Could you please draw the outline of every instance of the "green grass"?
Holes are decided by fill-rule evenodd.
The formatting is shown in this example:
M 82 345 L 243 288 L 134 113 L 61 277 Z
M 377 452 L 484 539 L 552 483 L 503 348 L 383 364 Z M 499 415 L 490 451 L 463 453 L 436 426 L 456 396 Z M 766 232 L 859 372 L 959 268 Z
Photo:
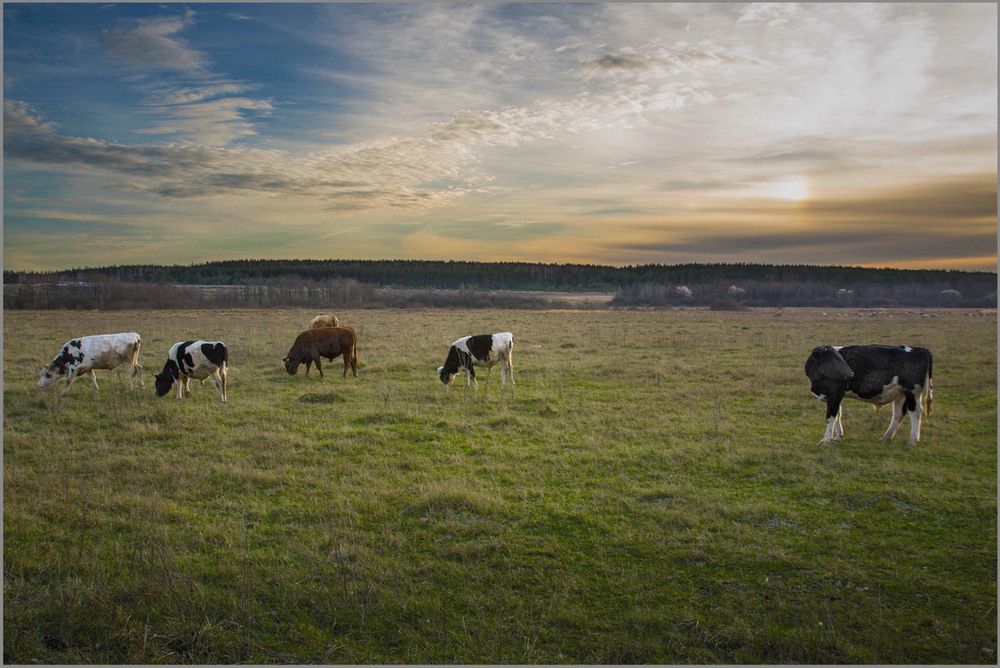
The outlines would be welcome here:
M 288 377 L 279 362 L 313 311 L 133 312 L 6 312 L 4 320 L 4 656 L 6 663 L 996 663 L 996 319 L 940 310 L 938 318 L 900 311 L 869 318 L 845 311 L 554 311 L 333 310 L 359 333 L 360 378 L 340 379 L 340 362 L 324 366 L 328 377 Z M 802 368 L 811 347 L 823 343 L 901 342 L 929 347 L 935 354 L 935 406 L 916 448 L 905 445 L 906 424 L 893 442 L 878 442 L 890 416 L 858 401 L 845 404 L 845 440 L 823 446 L 824 406 L 811 396 Z M 128 330 L 142 333 L 146 388 L 128 393 L 124 372 L 98 372 L 100 394 L 82 380 L 62 399 L 57 388 L 36 388 L 38 371 L 72 335 Z M 230 347 L 229 405 L 221 405 L 211 384 L 193 384 L 191 399 L 155 398 L 151 384 L 173 342 L 197 337 L 224 340 Z M 451 341 L 463 334 L 514 331 L 515 391 L 499 390 L 499 372 L 480 377 L 481 390 L 442 389 L 435 376 Z

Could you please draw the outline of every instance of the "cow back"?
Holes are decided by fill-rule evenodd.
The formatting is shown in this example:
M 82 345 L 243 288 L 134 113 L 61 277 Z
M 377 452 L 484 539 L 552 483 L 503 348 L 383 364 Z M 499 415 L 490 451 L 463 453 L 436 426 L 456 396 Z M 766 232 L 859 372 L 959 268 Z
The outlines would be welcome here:
M 302 363 L 322 357 L 331 358 L 349 351 L 353 350 L 356 342 L 356 334 L 352 327 L 322 327 L 306 330 L 300 333 L 288 354 L 286 358 Z

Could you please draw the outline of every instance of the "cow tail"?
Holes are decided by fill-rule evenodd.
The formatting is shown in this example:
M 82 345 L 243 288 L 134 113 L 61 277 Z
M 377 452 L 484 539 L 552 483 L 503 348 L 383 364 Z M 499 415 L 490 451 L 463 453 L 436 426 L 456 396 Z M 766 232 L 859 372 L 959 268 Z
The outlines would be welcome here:
M 138 360 L 141 344 L 141 339 L 137 338 L 132 347 L 131 354 L 130 364 L 134 367 L 140 366 Z
M 928 352 L 928 366 L 926 380 L 926 384 L 927 392 L 925 413 L 929 416 L 932 412 L 933 396 L 932 364 L 932 356 L 930 352 Z

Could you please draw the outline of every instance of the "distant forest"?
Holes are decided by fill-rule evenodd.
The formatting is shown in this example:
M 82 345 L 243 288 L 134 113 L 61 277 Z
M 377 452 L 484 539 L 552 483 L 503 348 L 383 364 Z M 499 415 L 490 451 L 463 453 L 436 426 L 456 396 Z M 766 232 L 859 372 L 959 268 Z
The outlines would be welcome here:
M 605 265 L 391 260 L 243 260 L 186 265 L 127 265 L 48 272 L 4 271 L 4 308 L 176 308 L 304 306 L 311 307 L 551 307 L 554 301 L 526 296 L 522 292 L 601 292 L 614 294 L 611 307 L 705 306 L 715 308 L 782 307 L 946 307 L 995 308 L 997 304 L 997 274 L 993 272 L 881 269 L 838 266 L 723 264 L 642 265 L 615 267 Z

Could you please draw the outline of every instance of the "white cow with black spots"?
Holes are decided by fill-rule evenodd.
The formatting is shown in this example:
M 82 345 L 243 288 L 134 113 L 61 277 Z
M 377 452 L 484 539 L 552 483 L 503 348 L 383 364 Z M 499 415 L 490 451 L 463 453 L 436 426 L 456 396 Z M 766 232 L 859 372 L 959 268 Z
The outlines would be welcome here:
M 161 397 L 167 394 L 174 382 L 178 382 L 178 399 L 191 396 L 189 385 L 189 378 L 203 381 L 210 377 L 216 388 L 221 402 L 227 403 L 226 382 L 228 351 L 225 345 L 218 341 L 210 342 L 199 340 L 176 343 L 169 349 L 167 361 L 162 372 L 156 375 L 156 394 Z
M 497 364 L 501 364 L 501 389 L 505 386 L 507 379 L 514 385 L 512 358 L 513 335 L 509 332 L 468 336 L 456 340 L 451 346 L 444 365 L 438 368 L 439 379 L 444 386 L 449 386 L 460 369 L 466 372 L 466 387 L 472 382 L 477 390 L 478 386 L 475 375 L 474 366 L 486 367 L 488 371 Z
M 104 335 L 91 335 L 73 339 L 64 344 L 61 351 L 50 363 L 42 368 L 38 386 L 45 387 L 63 378 L 67 379 L 67 385 L 60 395 L 65 395 L 77 377 L 84 374 L 89 374 L 95 390 L 99 389 L 94 369 L 105 369 L 112 370 L 123 364 L 127 366 L 129 381 L 129 389 L 133 388 L 135 375 L 139 378 L 139 385 L 143 388 L 142 367 L 138 362 L 138 358 L 141 341 L 139 333 L 130 332 Z

